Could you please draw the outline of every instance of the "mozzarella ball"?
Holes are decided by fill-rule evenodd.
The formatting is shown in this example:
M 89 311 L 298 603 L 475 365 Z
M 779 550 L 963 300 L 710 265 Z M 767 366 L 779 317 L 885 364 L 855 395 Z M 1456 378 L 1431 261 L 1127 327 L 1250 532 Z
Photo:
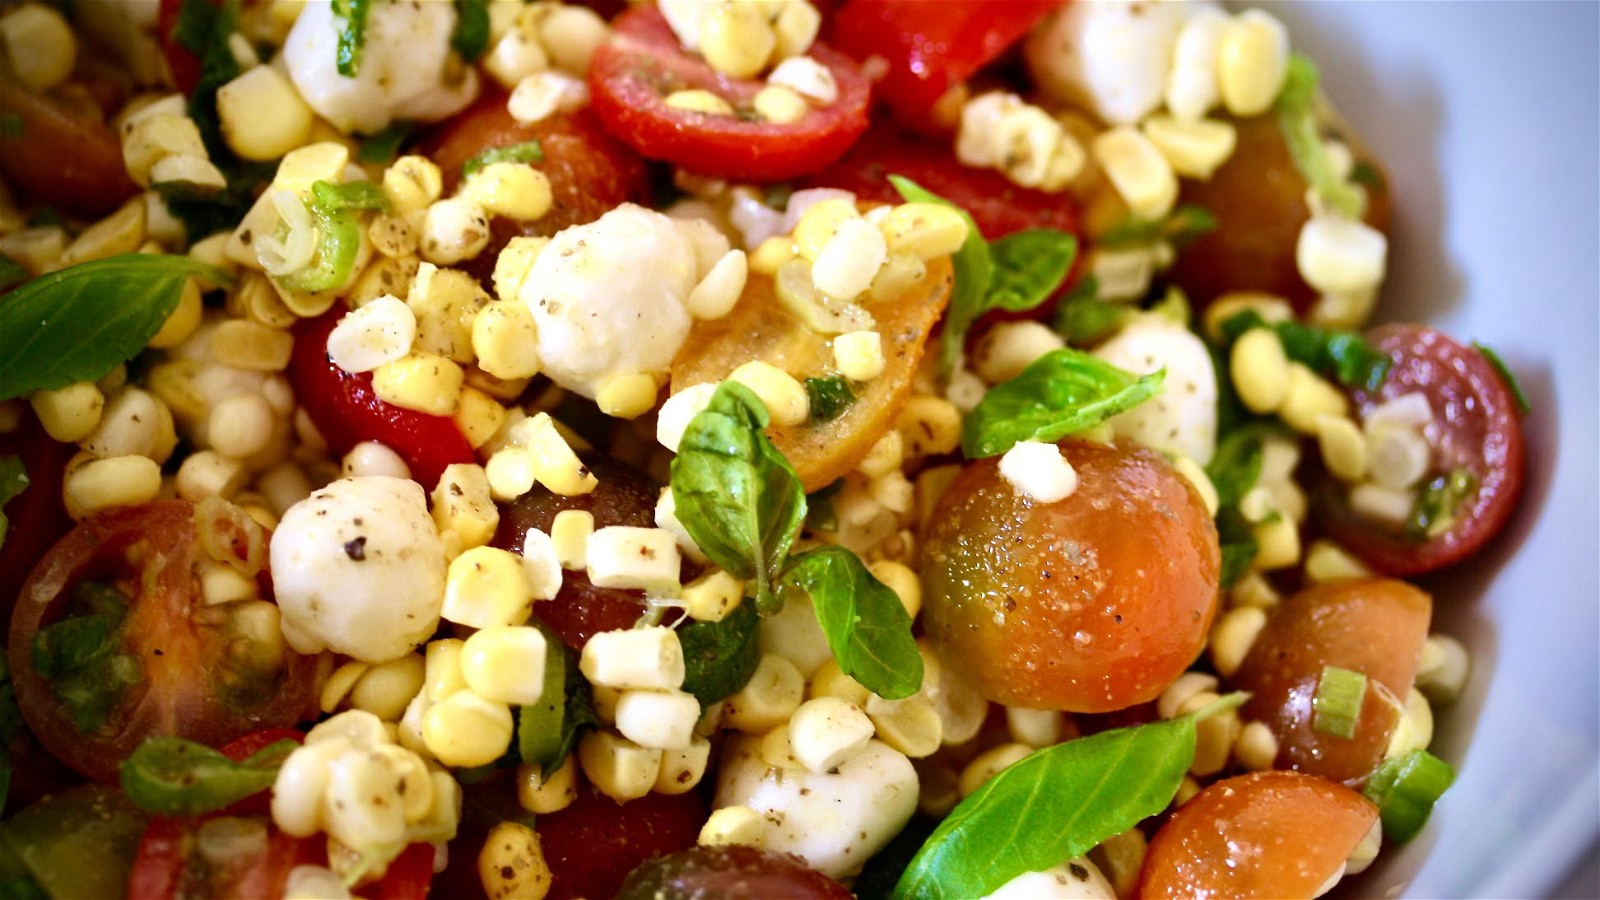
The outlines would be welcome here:
M 1182 453 L 1202 466 L 1209 462 L 1215 450 L 1217 423 L 1217 385 L 1210 357 L 1201 339 L 1184 327 L 1156 314 L 1141 316 L 1093 351 L 1095 356 L 1135 374 L 1148 374 L 1166 367 L 1166 375 L 1162 392 L 1144 403 L 1108 421 L 1118 435 L 1129 437 L 1151 448 Z
M 1134 124 L 1161 106 L 1177 36 L 1190 4 L 1126 0 L 1099 0 L 1065 5 L 1031 34 L 1025 45 L 1025 56 L 1036 82 L 1051 97 L 1087 109 L 1111 125 Z
M 1025 873 L 1012 879 L 987 896 L 986 900 L 1116 900 L 1116 893 L 1105 877 L 1089 859 L 1084 857 L 1059 864 L 1046 870 Z

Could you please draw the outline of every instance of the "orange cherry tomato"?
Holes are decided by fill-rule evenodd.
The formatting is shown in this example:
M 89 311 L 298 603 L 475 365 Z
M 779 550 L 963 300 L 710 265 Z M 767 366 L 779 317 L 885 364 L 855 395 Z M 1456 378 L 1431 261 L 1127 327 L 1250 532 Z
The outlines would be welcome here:
M 1213 522 L 1192 486 L 1155 452 L 1122 443 L 1112 446 L 1068 439 L 1059 446 L 1078 474 L 1078 489 L 1068 498 L 1048 505 L 1027 498 L 1000 476 L 995 457 L 968 464 L 938 503 L 923 540 L 924 630 L 947 665 L 958 666 L 987 698 L 1006 705 L 1105 713 L 1153 699 L 1184 671 L 1201 650 L 1216 607 L 1220 554 Z
M 1217 781 L 1179 808 L 1151 841 L 1141 873 L 1140 898 L 1286 898 L 1314 896 L 1335 873 L 1377 820 L 1378 808 L 1357 792 L 1324 779 L 1292 772 L 1268 771 Z
M 1310 587 L 1288 598 L 1273 611 L 1232 680 L 1236 687 L 1253 693 L 1241 714 L 1247 720 L 1265 721 L 1280 744 L 1277 765 L 1352 784 L 1358 783 L 1380 764 L 1403 705 L 1412 686 L 1428 632 L 1432 603 L 1427 593 L 1399 580 L 1374 579 L 1330 583 Z M 1313 700 L 1324 665 L 1365 673 L 1369 684 L 1353 738 L 1347 739 L 1315 730 Z

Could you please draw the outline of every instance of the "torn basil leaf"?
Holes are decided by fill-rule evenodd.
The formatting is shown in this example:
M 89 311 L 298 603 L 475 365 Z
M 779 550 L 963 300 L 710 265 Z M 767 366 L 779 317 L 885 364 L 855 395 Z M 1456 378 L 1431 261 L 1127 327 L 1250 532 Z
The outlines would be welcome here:
M 300 744 L 291 739 L 277 740 L 238 763 L 206 745 L 173 736 L 161 736 L 146 739 L 121 765 L 121 784 L 129 800 L 144 811 L 164 816 L 191 816 L 220 811 L 235 803 L 272 786 L 283 763 Z
M 811 598 L 817 619 L 841 670 L 874 693 L 889 700 L 913 696 L 922 686 L 923 662 L 913 634 L 911 618 L 895 592 L 872 575 L 856 554 L 841 546 L 831 545 L 804 552 L 792 558 L 783 583 L 803 591 Z
M 1019 441 L 1034 440 L 1052 442 L 1095 426 L 1153 397 L 1161 389 L 1166 370 L 1139 377 L 1081 351 L 1064 348 L 1045 354 L 1012 379 L 992 388 L 963 422 L 962 447 L 969 460 L 1003 454 Z

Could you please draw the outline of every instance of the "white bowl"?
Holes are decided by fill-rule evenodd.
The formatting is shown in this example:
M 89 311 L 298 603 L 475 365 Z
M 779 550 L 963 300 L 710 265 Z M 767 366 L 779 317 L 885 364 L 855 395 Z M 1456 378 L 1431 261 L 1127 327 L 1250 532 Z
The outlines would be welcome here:
M 1388 167 L 1395 217 L 1381 318 L 1429 321 L 1458 337 L 1489 343 L 1503 354 L 1531 397 L 1529 475 L 1523 506 L 1509 528 L 1481 557 L 1424 583 L 1434 593 L 1436 628 L 1464 639 L 1476 665 L 1464 698 L 1440 715 L 1435 750 L 1458 767 L 1458 777 L 1423 834 L 1353 885 L 1356 895 L 1528 897 L 1548 894 L 1600 837 L 1600 590 L 1597 586 L 1600 528 L 1597 524 L 1597 359 L 1600 223 L 1600 67 L 1600 6 L 1594 3 L 1276 3 L 1269 8 L 1289 25 L 1294 44 L 1318 61 L 1327 93 Z

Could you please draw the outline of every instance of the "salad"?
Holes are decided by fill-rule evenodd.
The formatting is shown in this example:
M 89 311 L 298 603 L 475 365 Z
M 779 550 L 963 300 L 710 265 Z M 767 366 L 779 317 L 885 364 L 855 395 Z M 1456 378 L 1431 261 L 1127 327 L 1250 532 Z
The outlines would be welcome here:
M 80 0 L 8 4 L 0 16 L 0 594 L 10 622 L 0 696 L 0 883 L 22 897 L 948 897 L 1319 896 L 1420 832 L 1454 770 L 1429 750 L 1434 716 L 1460 694 L 1471 663 L 1461 642 L 1431 629 L 1433 597 L 1409 580 L 1476 555 L 1514 515 L 1523 481 L 1525 398 L 1494 350 L 1415 323 L 1373 324 L 1389 251 L 1386 175 L 1318 89 L 1318 72 L 1271 13 L 1196 2 L 1009 0 L 660 0 L 656 3 Z

